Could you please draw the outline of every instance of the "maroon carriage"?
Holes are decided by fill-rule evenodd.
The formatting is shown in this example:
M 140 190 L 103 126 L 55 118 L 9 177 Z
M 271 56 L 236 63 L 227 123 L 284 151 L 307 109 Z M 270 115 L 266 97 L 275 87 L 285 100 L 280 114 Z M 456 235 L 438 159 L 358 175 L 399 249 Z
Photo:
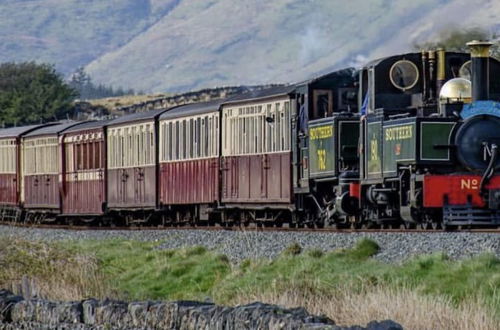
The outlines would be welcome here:
M 88 122 L 69 129 L 64 133 L 63 140 L 63 154 L 64 163 L 62 177 L 62 213 L 65 215 L 80 216 L 80 218 L 91 220 L 93 216 L 102 215 L 105 209 L 105 179 L 106 175 L 105 166 L 105 129 L 106 121 L 100 121 L 98 122 Z
M 0 220 L 17 220 L 20 216 L 20 211 L 19 207 L 22 202 L 21 197 L 21 170 L 20 161 L 21 153 L 20 142 L 22 136 L 36 129 L 47 125 L 33 125 L 31 126 L 17 127 L 0 130 Z
M 290 95 L 295 87 L 291 86 L 278 87 L 241 95 L 223 104 L 222 109 L 222 195 L 221 200 L 228 207 L 232 207 L 255 210 L 265 208 L 291 209 L 293 204 L 291 169 L 291 123 L 292 107 L 296 105 Z M 258 215 L 254 212 L 247 212 L 250 217 L 257 218 L 267 217 L 266 213 Z
M 160 160 L 160 174 L 159 178 L 160 196 L 160 203 L 170 212 L 164 212 L 172 220 L 179 221 L 195 219 L 208 220 L 208 210 L 214 207 L 219 198 L 219 116 L 220 100 L 211 102 L 192 104 L 178 107 L 162 114 L 159 120 Z
M 66 122 L 38 129 L 25 135 L 22 140 L 22 166 L 24 205 L 27 211 L 29 220 L 43 221 L 44 220 L 54 220 L 53 216 L 59 214 L 61 205 L 60 196 L 59 176 L 62 169 L 62 163 L 61 151 L 59 141 L 60 136 L 65 130 L 82 123 L 72 122 Z
M 107 133 L 107 157 L 108 171 L 107 175 L 108 207 L 111 211 L 120 212 L 128 216 L 135 212 L 147 213 L 157 207 L 157 182 L 156 178 L 157 168 L 157 157 L 156 124 L 158 116 L 167 110 L 163 109 L 136 113 L 113 120 L 108 124 Z

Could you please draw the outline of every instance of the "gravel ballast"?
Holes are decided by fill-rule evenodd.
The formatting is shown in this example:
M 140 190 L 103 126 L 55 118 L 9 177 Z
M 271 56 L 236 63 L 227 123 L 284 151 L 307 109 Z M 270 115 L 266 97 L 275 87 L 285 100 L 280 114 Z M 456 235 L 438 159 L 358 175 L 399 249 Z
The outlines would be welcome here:
M 28 240 L 58 241 L 69 240 L 89 240 L 122 239 L 159 242 L 158 249 L 173 249 L 196 246 L 202 246 L 228 256 L 230 260 L 237 263 L 245 259 L 266 258 L 274 258 L 293 243 L 299 243 L 304 250 L 313 249 L 319 249 L 325 252 L 343 248 L 349 248 L 362 238 L 369 238 L 377 242 L 381 249 L 375 258 L 385 262 L 401 262 L 413 256 L 443 252 L 452 259 L 459 259 L 473 256 L 487 252 L 493 253 L 500 258 L 500 235 L 493 233 L 444 232 L 440 233 L 332 233 L 288 232 L 278 231 L 270 232 L 211 230 L 178 230 L 174 229 L 164 230 L 127 231 L 119 230 L 82 230 L 74 231 L 58 229 L 42 229 L 18 227 L 0 226 L 0 236 L 16 237 Z

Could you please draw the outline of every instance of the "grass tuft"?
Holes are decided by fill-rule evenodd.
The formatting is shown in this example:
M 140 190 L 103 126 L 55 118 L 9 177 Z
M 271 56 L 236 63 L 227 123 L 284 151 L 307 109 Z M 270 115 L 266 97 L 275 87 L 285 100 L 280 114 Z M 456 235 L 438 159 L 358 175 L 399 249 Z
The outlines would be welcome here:
M 353 249 L 349 250 L 348 251 L 348 255 L 354 258 L 359 259 L 365 259 L 371 257 L 375 255 L 379 252 L 380 248 L 380 246 L 374 241 L 370 239 L 364 238 L 357 242 L 357 243 Z
M 312 258 L 319 258 L 323 257 L 324 253 L 322 250 L 318 249 L 312 249 L 307 252 L 307 255 Z
M 283 254 L 287 255 L 292 256 L 298 255 L 302 253 L 302 248 L 300 244 L 295 242 L 296 243 L 293 243 L 287 247 L 286 248 L 283 252 Z

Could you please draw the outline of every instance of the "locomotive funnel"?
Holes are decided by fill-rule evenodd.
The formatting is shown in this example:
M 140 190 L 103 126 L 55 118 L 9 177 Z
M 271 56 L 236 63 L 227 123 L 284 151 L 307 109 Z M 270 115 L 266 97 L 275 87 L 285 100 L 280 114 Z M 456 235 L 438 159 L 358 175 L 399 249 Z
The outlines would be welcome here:
M 489 60 L 491 43 L 487 41 L 479 41 L 475 40 L 468 43 L 467 44 L 471 51 L 471 71 L 472 93 L 472 101 L 485 100 L 489 100 Z

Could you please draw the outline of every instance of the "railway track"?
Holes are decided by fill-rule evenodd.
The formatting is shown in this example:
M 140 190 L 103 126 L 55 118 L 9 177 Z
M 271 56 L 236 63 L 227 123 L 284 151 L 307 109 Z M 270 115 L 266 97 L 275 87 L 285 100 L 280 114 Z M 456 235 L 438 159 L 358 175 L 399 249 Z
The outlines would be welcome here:
M 235 231 L 258 232 L 301 232 L 324 233 L 420 233 L 466 232 L 469 233 L 493 233 L 500 234 L 500 228 L 457 228 L 442 230 L 444 229 L 413 229 L 391 228 L 381 229 L 383 228 L 362 228 L 358 229 L 344 228 L 334 228 L 330 227 L 322 228 L 315 228 L 301 227 L 297 228 L 281 227 L 249 226 L 197 226 L 189 225 L 167 226 L 131 226 L 127 227 L 115 226 L 100 226 L 78 225 L 46 224 L 34 224 L 16 223 L 0 221 L 0 226 L 6 226 L 52 230 L 85 231 L 104 231 L 108 230 L 119 231 L 131 231 L 184 230 Z

